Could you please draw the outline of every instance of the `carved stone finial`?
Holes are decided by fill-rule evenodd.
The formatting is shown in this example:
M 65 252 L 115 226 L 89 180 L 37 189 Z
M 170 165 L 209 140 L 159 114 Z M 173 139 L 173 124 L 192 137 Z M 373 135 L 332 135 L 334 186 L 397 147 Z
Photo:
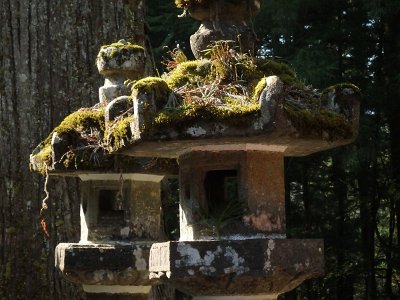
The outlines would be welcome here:
M 101 47 L 100 51 L 97 57 L 96 64 L 100 74 L 105 77 L 105 81 L 104 86 L 100 87 L 99 92 L 99 102 L 109 102 L 120 96 L 125 96 L 130 94 L 130 90 L 124 83 L 125 80 L 130 79 L 138 79 L 144 76 L 145 66 L 145 51 L 143 47 L 132 44 L 122 39 L 119 42 Z

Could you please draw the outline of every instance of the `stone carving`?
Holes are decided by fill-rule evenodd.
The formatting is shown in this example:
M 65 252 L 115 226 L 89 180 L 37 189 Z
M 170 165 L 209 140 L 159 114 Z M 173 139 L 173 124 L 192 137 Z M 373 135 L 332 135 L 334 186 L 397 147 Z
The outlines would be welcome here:
M 119 42 L 102 47 L 97 57 L 96 64 L 100 74 L 105 77 L 105 81 L 104 86 L 100 87 L 99 92 L 99 102 L 108 102 L 120 96 L 130 95 L 130 89 L 124 83 L 125 80 L 130 79 L 137 79 L 143 77 L 145 69 L 145 53 L 143 47 L 138 46 L 127 42 L 124 40 L 120 40 Z

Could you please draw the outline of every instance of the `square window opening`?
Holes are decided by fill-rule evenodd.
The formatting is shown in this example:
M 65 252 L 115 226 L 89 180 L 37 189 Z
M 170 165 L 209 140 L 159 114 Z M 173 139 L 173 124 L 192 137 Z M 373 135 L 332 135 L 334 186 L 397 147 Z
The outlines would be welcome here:
M 124 225 L 124 217 L 125 213 L 124 208 L 124 201 L 123 197 L 120 192 L 121 191 L 115 190 L 99 190 L 98 199 L 98 225 Z
M 216 170 L 208 171 L 205 176 L 204 185 L 206 200 L 206 215 L 208 219 L 215 219 L 221 222 L 227 222 L 241 219 L 244 214 L 244 207 L 242 202 L 239 198 L 238 175 L 238 171 L 234 169 L 232 170 Z

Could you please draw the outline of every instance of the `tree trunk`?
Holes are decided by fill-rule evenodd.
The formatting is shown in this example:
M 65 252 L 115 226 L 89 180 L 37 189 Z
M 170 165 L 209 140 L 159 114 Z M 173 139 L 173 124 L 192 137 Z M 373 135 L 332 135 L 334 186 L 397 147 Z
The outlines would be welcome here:
M 54 267 L 54 247 L 58 242 L 79 241 L 79 192 L 75 180 L 58 181 L 50 180 L 49 185 L 50 196 L 47 223 L 50 238 L 45 237 L 39 225 L 39 212 L 44 195 L 43 190 L 44 180 L 38 175 L 30 173 L 28 169 L 29 155 L 37 144 L 46 137 L 55 126 L 68 114 L 81 107 L 90 106 L 98 102 L 98 89 L 104 80 L 99 76 L 95 67 L 95 59 L 101 45 L 114 42 L 122 38 L 143 45 L 145 40 L 144 25 L 144 0 L 71 0 L 67 1 L 53 0 L 1 0 L 0 5 L 0 17 L 2 21 L 0 45 L 0 261 L 0 294 L 3 299 L 79 299 L 77 287 L 69 285 L 61 279 Z

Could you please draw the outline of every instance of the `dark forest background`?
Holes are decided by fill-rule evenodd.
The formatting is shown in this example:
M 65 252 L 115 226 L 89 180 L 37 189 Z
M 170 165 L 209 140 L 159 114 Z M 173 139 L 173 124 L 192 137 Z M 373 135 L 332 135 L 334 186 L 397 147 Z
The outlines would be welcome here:
M 289 237 L 325 238 L 326 277 L 306 282 L 283 299 L 400 299 L 400 7 L 400 0 L 263 0 L 261 14 L 254 19 L 252 24 L 259 38 L 260 56 L 270 57 L 289 63 L 304 82 L 320 89 L 342 82 L 352 82 L 362 89 L 363 97 L 359 138 L 354 144 L 312 156 L 286 159 L 287 223 Z M 172 1 L 158 0 L 0 0 L 0 280 L 0 299 L 83 299 L 79 288 L 64 282 L 54 268 L 54 247 L 60 241 L 79 241 L 79 188 L 74 179 L 50 180 L 49 239 L 43 233 L 38 222 L 45 179 L 28 171 L 29 154 L 65 116 L 78 108 L 95 104 L 98 96 L 97 90 L 103 81 L 95 68 L 95 58 L 100 46 L 123 38 L 148 46 L 156 63 L 155 72 L 162 72 L 161 58 L 177 46 L 189 53 L 188 38 L 199 26 L 190 18 L 177 19 L 178 11 Z

